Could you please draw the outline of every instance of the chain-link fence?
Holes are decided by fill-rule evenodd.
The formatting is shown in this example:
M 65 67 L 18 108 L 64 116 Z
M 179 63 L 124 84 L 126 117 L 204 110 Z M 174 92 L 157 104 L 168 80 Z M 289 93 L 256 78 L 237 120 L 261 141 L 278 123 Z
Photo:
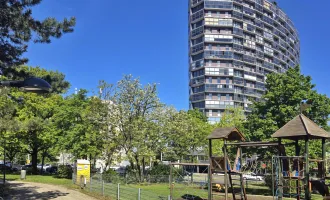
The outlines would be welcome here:
M 135 178 L 124 176 L 119 177 L 117 176 L 112 177 L 110 176 L 99 174 L 94 174 L 89 181 L 84 184 L 84 180 L 78 182 L 74 174 L 73 177 L 73 183 L 79 185 L 86 190 L 92 193 L 96 193 L 105 197 L 110 197 L 111 199 L 124 200 L 131 200 L 135 199 L 140 200 L 166 200 L 170 199 L 169 194 L 170 193 L 169 186 L 169 176 L 146 176 L 141 184 L 133 181 Z

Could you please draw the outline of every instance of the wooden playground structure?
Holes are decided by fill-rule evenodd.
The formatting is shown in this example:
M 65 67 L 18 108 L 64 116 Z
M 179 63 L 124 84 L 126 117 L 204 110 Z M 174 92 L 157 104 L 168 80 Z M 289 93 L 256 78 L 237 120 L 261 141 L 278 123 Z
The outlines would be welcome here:
M 219 193 L 214 193 L 213 189 L 216 184 L 224 184 L 224 194 L 221 194 L 225 200 L 227 200 L 229 195 L 228 192 L 230 188 L 232 200 L 238 199 L 243 200 L 248 200 L 244 185 L 244 180 L 242 166 L 242 148 L 247 147 L 274 147 L 277 151 L 277 155 L 272 156 L 271 165 L 272 189 L 273 199 L 293 198 L 310 200 L 312 188 L 318 190 L 321 195 L 325 197 L 330 196 L 328 186 L 324 181 L 330 178 L 326 176 L 326 154 L 325 141 L 330 138 L 330 134 L 321 128 L 312 121 L 301 113 L 273 134 L 272 137 L 278 140 L 274 142 L 246 142 L 243 134 L 236 127 L 228 128 L 219 128 L 213 131 L 207 138 L 209 141 L 209 155 L 208 184 L 208 200 L 214 200 L 221 198 Z M 322 158 L 316 159 L 309 159 L 309 144 L 310 140 L 322 140 Z M 212 150 L 212 140 L 223 140 L 224 144 L 223 149 L 223 157 L 213 155 Z M 232 167 L 228 155 L 228 146 L 237 146 L 237 153 L 235 161 Z M 310 163 L 317 163 L 317 177 L 310 177 Z M 295 147 L 295 156 L 286 156 L 285 147 L 290 145 Z M 213 180 L 213 176 L 220 174 L 224 176 L 224 183 L 218 183 Z M 304 141 L 304 152 L 302 155 L 300 151 L 299 141 Z M 238 190 L 234 186 L 233 180 L 238 181 Z M 283 140 L 291 140 L 294 142 L 288 143 L 283 143 Z

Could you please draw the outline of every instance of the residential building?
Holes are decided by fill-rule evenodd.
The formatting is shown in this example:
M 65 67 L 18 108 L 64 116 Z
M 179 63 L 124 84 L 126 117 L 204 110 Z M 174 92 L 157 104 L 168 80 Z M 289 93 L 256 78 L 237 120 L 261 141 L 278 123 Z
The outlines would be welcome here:
M 252 100 L 257 100 L 265 93 L 265 85 L 266 75 L 270 73 L 283 73 L 289 68 L 298 65 L 300 61 L 300 45 L 298 33 L 289 17 L 278 7 L 276 3 L 265 0 L 189 0 L 189 84 L 190 108 L 198 108 L 208 116 L 210 123 L 219 121 L 224 110 L 229 107 L 242 107 L 247 115 L 251 110 L 251 106 Z

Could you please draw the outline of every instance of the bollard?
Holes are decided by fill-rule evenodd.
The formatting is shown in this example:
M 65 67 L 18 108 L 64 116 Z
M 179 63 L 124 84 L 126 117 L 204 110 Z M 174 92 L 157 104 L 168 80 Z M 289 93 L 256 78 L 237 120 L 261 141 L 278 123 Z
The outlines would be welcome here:
M 104 189 L 104 181 L 102 181 L 102 195 L 105 196 Z
M 139 187 L 138 192 L 138 200 L 141 200 L 141 189 Z
M 120 184 L 118 182 L 117 191 L 117 200 L 120 200 Z

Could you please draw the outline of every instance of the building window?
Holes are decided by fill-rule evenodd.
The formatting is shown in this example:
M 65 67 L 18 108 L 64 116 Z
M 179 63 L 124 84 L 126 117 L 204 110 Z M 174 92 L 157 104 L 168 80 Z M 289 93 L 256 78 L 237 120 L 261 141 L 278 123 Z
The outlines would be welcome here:
M 218 94 L 218 100 L 221 100 L 221 94 Z
M 212 99 L 212 94 L 210 94 L 208 95 L 209 99 Z
M 208 79 L 209 83 L 212 83 L 212 78 L 210 76 Z
M 226 78 L 226 84 L 229 84 L 229 78 Z
M 230 95 L 228 94 L 226 94 L 226 100 L 230 100 Z
M 221 83 L 220 78 L 217 78 L 217 83 Z

